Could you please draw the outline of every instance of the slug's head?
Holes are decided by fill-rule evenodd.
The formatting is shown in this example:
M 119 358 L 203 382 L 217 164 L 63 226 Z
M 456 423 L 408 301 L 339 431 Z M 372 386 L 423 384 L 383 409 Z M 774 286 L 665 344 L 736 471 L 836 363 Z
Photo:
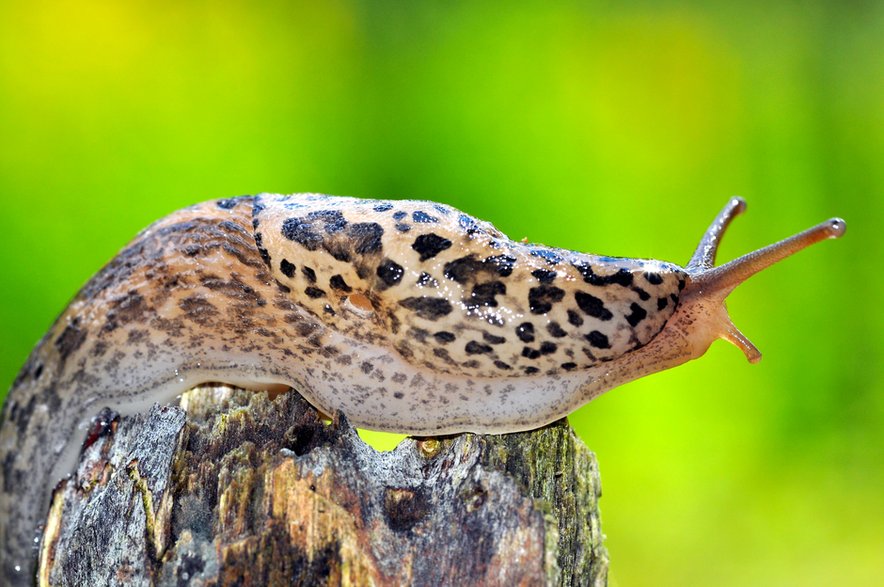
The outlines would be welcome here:
M 833 218 L 781 241 L 745 255 L 718 267 L 714 266 L 715 257 L 721 239 L 732 219 L 744 211 L 747 205 L 743 199 L 734 196 L 725 206 L 707 230 L 686 268 L 689 278 L 681 297 L 681 312 L 673 317 L 690 341 L 696 357 L 702 354 L 715 339 L 722 338 L 730 342 L 742 350 L 750 362 L 754 363 L 760 360 L 762 354 L 736 327 L 729 318 L 724 299 L 740 284 L 750 277 L 777 262 L 819 241 L 842 236 L 847 228 L 843 219 Z

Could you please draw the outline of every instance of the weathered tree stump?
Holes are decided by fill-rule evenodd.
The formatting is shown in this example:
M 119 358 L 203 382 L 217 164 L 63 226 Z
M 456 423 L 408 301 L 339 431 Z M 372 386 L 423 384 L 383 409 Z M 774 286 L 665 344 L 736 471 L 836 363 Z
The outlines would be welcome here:
M 608 562 L 598 514 L 599 480 L 595 458 L 564 421 L 531 432 L 505 435 L 461 435 L 437 439 L 406 439 L 392 452 L 377 452 L 363 442 L 342 416 L 328 423 L 295 392 L 276 396 L 208 385 L 185 393 L 179 407 L 154 407 L 149 414 L 121 418 L 107 409 L 101 414 L 83 452 L 76 475 L 58 485 L 54 495 L 40 554 L 39 579 L 43 585 L 406 585 L 605 585 Z

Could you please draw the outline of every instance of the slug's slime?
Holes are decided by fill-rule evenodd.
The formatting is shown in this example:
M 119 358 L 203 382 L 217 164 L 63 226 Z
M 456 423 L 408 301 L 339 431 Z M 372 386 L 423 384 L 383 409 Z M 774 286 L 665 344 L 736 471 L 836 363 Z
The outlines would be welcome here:
M 843 234 L 845 223 L 838 218 L 716 268 L 715 253 L 727 225 L 746 205 L 733 197 L 706 232 L 686 268 L 659 261 L 597 256 L 510 240 L 491 225 L 445 205 L 419 201 L 382 201 L 308 194 L 286 196 L 266 194 L 207 202 L 176 212 L 150 226 L 86 284 L 33 351 L 8 393 L 0 429 L 0 572 L 9 584 L 33 583 L 38 535 L 54 484 L 73 471 L 90 417 L 106 405 L 124 414 L 142 411 L 155 402 L 168 403 L 187 388 L 206 382 L 223 382 L 255 390 L 295 388 L 319 410 L 330 414 L 340 409 L 355 426 L 427 436 L 459 432 L 502 433 L 536 428 L 564 416 L 608 389 L 700 356 L 717 337 L 738 345 L 753 363 L 761 354 L 730 321 L 723 300 L 742 280 L 814 242 Z

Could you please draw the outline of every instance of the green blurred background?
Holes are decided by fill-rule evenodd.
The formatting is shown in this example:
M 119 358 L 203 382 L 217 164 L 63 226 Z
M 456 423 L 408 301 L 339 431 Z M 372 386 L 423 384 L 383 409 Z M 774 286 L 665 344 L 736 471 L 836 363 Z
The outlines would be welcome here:
M 642 2 L 619 5 L 606 2 L 498 8 L 483 3 L 289 2 L 77 2 L 0 2 L 0 196 L 2 203 L 0 298 L 0 379 L 6 388 L 31 348 L 79 286 L 145 224 L 189 203 L 241 193 L 315 191 L 333 194 L 442 200 L 492 222 L 511 236 L 579 250 L 685 263 L 705 226 L 730 194 L 742 194 L 751 205 L 723 244 L 725 260 L 837 214 L 849 220 L 847 238 L 823 243 L 750 281 L 729 299 L 733 320 L 766 353 L 764 362 L 751 367 L 737 349 L 719 341 L 701 361 L 621 387 L 578 411 L 570 420 L 601 461 L 603 525 L 612 559 L 612 585 L 870 585 L 884 577 L 884 386 L 882 382 L 882 209 L 884 182 L 884 5 L 880 2 Z M 396 438 L 370 436 L 380 446 L 391 446 Z

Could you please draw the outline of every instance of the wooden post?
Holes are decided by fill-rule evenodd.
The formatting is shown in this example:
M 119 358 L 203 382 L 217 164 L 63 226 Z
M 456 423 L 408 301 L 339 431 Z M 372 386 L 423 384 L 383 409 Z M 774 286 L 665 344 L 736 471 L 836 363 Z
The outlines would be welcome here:
M 392 452 L 377 452 L 363 442 L 342 416 L 328 423 L 295 392 L 275 396 L 224 387 L 203 386 L 185 393 L 179 407 L 155 407 L 147 414 L 122 418 L 107 409 L 98 418 L 75 475 L 57 486 L 44 533 L 38 570 L 42 585 L 460 585 L 605 585 L 608 564 L 597 508 L 600 489 L 596 459 L 563 420 L 533 432 L 504 435 L 460 435 L 435 439 L 406 439 Z

